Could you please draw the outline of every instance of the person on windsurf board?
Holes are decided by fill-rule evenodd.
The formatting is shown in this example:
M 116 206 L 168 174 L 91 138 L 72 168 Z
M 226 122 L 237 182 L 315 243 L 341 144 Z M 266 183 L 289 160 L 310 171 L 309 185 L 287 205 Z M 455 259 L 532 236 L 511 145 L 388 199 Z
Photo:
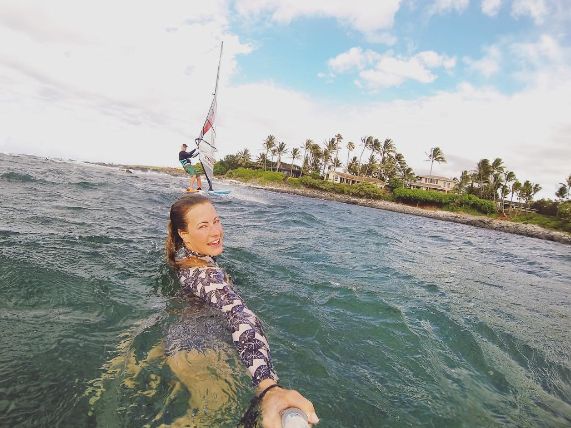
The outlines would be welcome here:
M 188 192 L 196 192 L 201 190 L 202 185 L 200 176 L 195 168 L 192 164 L 191 159 L 197 157 L 199 154 L 198 148 L 194 149 L 187 153 L 187 145 L 182 143 L 181 150 L 179 153 L 179 160 L 181 164 L 184 169 L 190 176 L 190 183 L 187 189 Z M 194 189 L 194 185 L 195 181 L 197 183 L 197 187 L 198 188 Z

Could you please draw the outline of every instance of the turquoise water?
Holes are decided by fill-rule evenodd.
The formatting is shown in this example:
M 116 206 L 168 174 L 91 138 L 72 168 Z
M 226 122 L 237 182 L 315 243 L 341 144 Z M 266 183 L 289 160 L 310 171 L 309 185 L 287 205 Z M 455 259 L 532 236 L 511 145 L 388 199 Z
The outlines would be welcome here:
M 225 227 L 225 252 L 219 261 L 232 276 L 239 291 L 266 326 L 276 368 L 283 384 L 298 389 L 314 402 L 323 427 L 492 426 L 570 426 L 571 420 L 571 246 L 396 213 L 223 184 L 232 194 L 214 200 Z M 174 426 L 188 420 L 206 426 L 235 426 L 252 394 L 249 382 L 216 315 L 176 296 L 176 281 L 164 262 L 162 248 L 168 210 L 186 184 L 183 178 L 25 156 L 0 155 L 0 426 Z M 202 360 L 185 373 L 173 371 L 163 350 L 178 344 L 177 340 L 191 342 Z M 221 404 L 210 408 L 214 393 L 199 390 L 202 375 L 223 390 Z

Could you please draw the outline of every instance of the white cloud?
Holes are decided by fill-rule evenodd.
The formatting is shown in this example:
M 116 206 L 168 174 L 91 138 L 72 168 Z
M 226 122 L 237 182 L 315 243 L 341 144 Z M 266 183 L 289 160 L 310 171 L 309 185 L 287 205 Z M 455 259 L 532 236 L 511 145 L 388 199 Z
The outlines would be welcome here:
M 371 50 L 363 51 L 363 49 L 359 47 L 354 47 L 340 54 L 328 61 L 329 68 L 335 73 L 341 73 L 350 71 L 354 69 L 358 69 L 360 70 L 370 65 L 381 58 L 381 55 Z
M 286 24 L 297 18 L 304 17 L 329 17 L 334 18 L 358 31 L 365 33 L 374 33 L 380 30 L 392 28 L 395 16 L 403 0 L 355 0 L 351 1 L 343 0 L 314 0 L 310 1 L 288 0 L 238 0 L 235 6 L 238 13 L 245 17 L 257 17 L 263 14 L 270 13 L 272 21 Z
M 496 74 L 500 71 L 500 64 L 502 56 L 501 49 L 497 46 L 492 46 L 485 48 L 486 54 L 480 60 L 475 60 L 469 57 L 466 57 L 462 60 L 467 64 L 469 68 L 478 72 L 484 76 L 488 78 Z
M 548 34 L 542 34 L 536 43 L 514 43 L 512 46 L 512 52 L 527 63 L 537 66 L 541 66 L 546 63 L 553 64 L 559 64 L 565 62 L 568 53 L 563 49 L 555 38 Z
M 408 58 L 394 56 L 390 54 L 380 54 L 371 50 L 364 50 L 359 47 L 355 47 L 338 55 L 328 61 L 328 66 L 333 73 L 343 73 L 358 71 L 359 79 L 355 82 L 358 87 L 374 90 L 384 87 L 398 86 L 407 80 L 413 80 L 423 83 L 430 83 L 438 77 L 430 70 L 441 67 L 449 71 L 456 66 L 456 59 L 433 51 L 424 51 Z
M 492 16 L 492 17 L 497 15 L 500 9 L 502 4 L 502 0 L 482 0 L 481 7 L 482 13 L 486 14 L 484 15 Z
M 22 141 L 24 147 L 40 147 L 40 151 L 68 151 L 68 156 L 92 160 L 103 157 L 114 157 L 118 161 L 129 161 L 134 142 L 149 153 L 161 153 L 151 159 L 165 164 L 170 156 L 164 149 L 165 144 L 178 145 L 198 131 L 188 124 L 200 123 L 205 115 L 214 83 L 220 40 L 225 39 L 225 49 L 221 87 L 225 86 L 236 67 L 235 56 L 248 52 L 252 49 L 227 32 L 227 11 L 224 2 L 204 2 L 200 4 L 189 4 L 185 1 L 170 2 L 168 8 L 158 6 L 154 1 L 132 1 L 114 2 L 78 3 L 74 1 L 60 1 L 57 7 L 41 2 L 4 1 L 0 14 L 0 75 L 0 121 L 5 125 L 0 136 L 0 145 Z M 139 150 L 133 162 L 142 162 L 147 157 Z M 96 148 L 106 144 L 113 140 L 113 145 L 104 150 Z M 161 133 L 168 136 L 167 140 L 158 137 Z
M 208 2 L 200 10 L 184 1 L 169 4 L 168 10 L 154 2 L 101 2 L 78 5 L 72 1 L 65 3 L 65 14 L 58 5 L 4 0 L 0 15 L 0 151 L 14 152 L 97 161 L 177 166 L 176 154 L 181 143 L 192 141 L 207 111 L 214 82 L 220 39 L 225 41 L 220 90 L 218 139 L 221 157 L 247 147 L 256 154 L 262 150 L 262 141 L 270 132 L 290 147 L 301 146 L 308 137 L 320 142 L 340 131 L 347 141 L 359 142 L 362 136 L 392 137 L 417 173 L 428 169 L 423 155 L 429 147 L 437 143 L 449 158 L 449 163 L 437 166 L 436 174 L 454 176 L 483 157 L 501 157 L 519 177 L 540 183 L 551 197 L 554 185 L 569 174 L 571 120 L 566 108 L 571 97 L 571 76 L 565 51 L 558 40 L 547 34 L 534 43 L 515 45 L 511 53 L 535 65 L 530 69 L 526 89 L 511 96 L 466 84 L 454 90 L 415 100 L 378 103 L 336 104 L 330 100 L 323 102 L 269 82 L 257 82 L 247 85 L 230 84 L 230 78 L 236 71 L 236 57 L 253 49 L 228 32 L 225 4 Z M 330 64 L 331 71 L 354 74 L 357 84 L 367 89 L 398 84 L 407 79 L 430 83 L 438 71 L 454 69 L 455 59 L 429 50 L 405 57 L 390 52 L 383 54 L 357 47 Z
M 442 14 L 446 13 L 450 11 L 455 11 L 461 14 L 467 8 L 469 4 L 469 0 L 435 0 L 433 4 L 429 7 L 432 14 Z
M 527 16 L 533 19 L 536 24 L 540 24 L 544 22 L 544 18 L 545 18 L 548 12 L 548 8 L 547 4 L 545 0 L 513 0 L 511 12 L 514 17 Z

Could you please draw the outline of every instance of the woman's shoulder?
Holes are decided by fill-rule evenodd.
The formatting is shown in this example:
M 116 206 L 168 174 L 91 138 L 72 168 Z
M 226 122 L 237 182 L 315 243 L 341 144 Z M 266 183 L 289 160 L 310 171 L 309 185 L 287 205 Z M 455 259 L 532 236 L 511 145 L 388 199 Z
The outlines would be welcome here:
M 180 266 L 177 270 L 177 275 L 181 281 L 189 280 L 215 282 L 223 282 L 227 276 L 224 269 L 215 264 L 205 264 L 200 266 L 192 265 L 186 265 Z

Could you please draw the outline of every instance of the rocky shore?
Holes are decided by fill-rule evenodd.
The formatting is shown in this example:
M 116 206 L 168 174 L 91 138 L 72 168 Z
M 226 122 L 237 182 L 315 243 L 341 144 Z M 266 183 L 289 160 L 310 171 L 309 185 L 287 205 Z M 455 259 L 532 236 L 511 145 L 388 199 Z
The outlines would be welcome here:
M 221 181 L 276 192 L 292 194 L 313 198 L 328 200 L 380 209 L 458 223 L 541 239 L 548 240 L 571 245 L 571 234 L 543 228 L 533 224 L 518 223 L 505 220 L 493 219 L 483 216 L 477 216 L 461 213 L 421 208 L 393 202 L 378 200 L 359 198 L 306 188 L 296 188 L 288 186 L 264 185 L 220 178 Z M 131 172 L 130 170 L 151 171 L 164 173 L 176 176 L 186 176 L 181 168 L 155 167 L 99 163 L 93 163 L 99 165 L 123 168 Z
M 340 202 L 414 215 L 427 217 L 445 221 L 449 221 L 484 228 L 531 237 L 553 241 L 565 244 L 571 244 L 571 235 L 563 232 L 546 229 L 536 225 L 519 223 L 503 220 L 493 219 L 483 216 L 476 216 L 463 213 L 458 213 L 446 211 L 425 209 L 393 202 L 379 200 L 356 198 L 345 195 L 336 194 L 308 188 L 295 188 L 287 186 L 270 186 L 248 183 L 232 180 L 226 180 L 233 183 L 275 192 L 299 195 L 307 197 Z

